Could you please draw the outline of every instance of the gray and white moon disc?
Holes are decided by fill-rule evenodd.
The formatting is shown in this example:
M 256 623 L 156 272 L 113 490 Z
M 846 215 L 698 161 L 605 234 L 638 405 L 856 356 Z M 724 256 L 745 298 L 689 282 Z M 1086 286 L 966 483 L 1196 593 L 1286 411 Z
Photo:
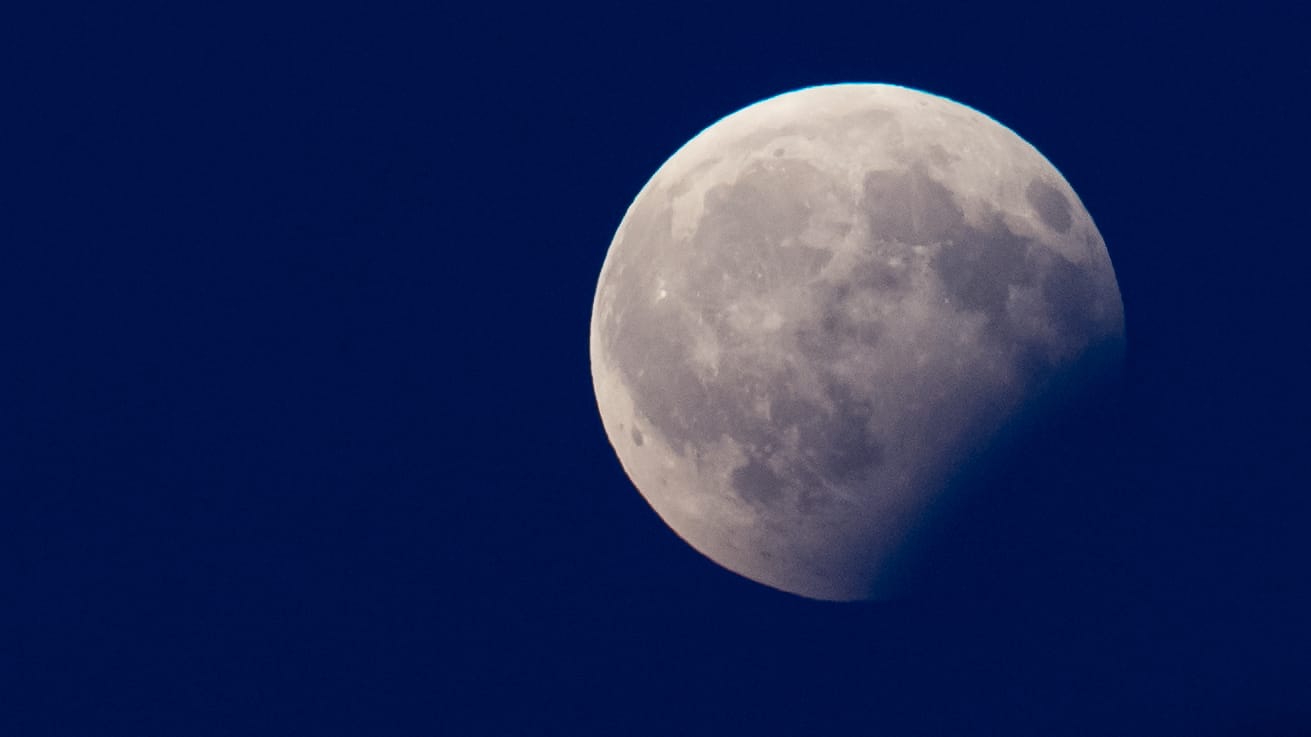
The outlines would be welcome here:
M 663 520 L 694 548 L 724 567 L 769 586 L 813 598 L 848 601 L 885 595 L 903 554 L 966 460 L 983 458 L 1008 429 L 1050 406 L 1053 393 L 1073 391 L 1118 368 L 1124 336 L 1122 304 L 1104 240 L 1077 196 L 1053 165 L 1011 130 L 971 108 L 934 95 L 892 85 L 844 84 L 808 88 L 771 98 L 727 116 L 692 139 L 662 165 L 631 204 L 608 250 L 595 296 L 590 333 L 591 374 L 604 427 L 628 476 Z

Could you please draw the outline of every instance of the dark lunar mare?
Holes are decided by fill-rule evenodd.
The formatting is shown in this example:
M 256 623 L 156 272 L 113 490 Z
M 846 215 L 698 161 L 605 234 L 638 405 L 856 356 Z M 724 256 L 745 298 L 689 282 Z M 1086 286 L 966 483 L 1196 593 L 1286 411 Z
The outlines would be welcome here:
M 1060 233 L 1068 232 L 1072 223 L 1071 207 L 1069 202 L 1061 192 L 1051 185 L 1040 180 L 1032 180 L 1026 189 L 1026 198 L 1045 224 L 1053 230 Z

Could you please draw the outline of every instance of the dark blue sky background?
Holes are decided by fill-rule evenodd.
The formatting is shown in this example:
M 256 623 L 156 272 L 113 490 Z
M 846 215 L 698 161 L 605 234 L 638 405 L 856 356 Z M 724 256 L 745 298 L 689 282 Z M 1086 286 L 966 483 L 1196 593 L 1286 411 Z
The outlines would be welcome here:
M 0 735 L 380 735 L 1311 735 L 1311 505 L 1306 474 L 1307 18 L 1294 11 L 1161 11 L 1112 5 L 932 8 L 917 3 L 722 7 L 449 9 L 440 3 L 406 9 L 58 9 L 6 22 L 0 47 L 0 173 L 7 189 L 0 216 L 0 614 Z M 673 536 L 628 483 L 601 429 L 588 374 L 587 331 L 594 286 L 609 241 L 632 197 L 665 158 L 707 124 L 755 100 L 798 87 L 836 81 L 886 81 L 924 89 L 976 107 L 1023 135 L 1062 170 L 1098 223 L 1118 270 L 1131 347 L 1121 401 L 1090 409 L 1049 434 L 977 499 L 929 561 L 935 586 L 906 602 L 833 605 L 787 596 L 718 569 Z

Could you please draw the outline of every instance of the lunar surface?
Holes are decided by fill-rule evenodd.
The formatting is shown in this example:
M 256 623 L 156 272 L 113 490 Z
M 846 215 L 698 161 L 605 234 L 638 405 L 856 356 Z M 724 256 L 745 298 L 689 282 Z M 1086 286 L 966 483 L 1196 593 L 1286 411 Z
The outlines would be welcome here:
M 1124 344 L 1123 312 L 1116 280 L 1104 241 L 1070 185 L 1042 155 L 1009 129 L 969 107 L 929 94 L 891 85 L 850 84 L 808 88 L 765 100 L 720 120 L 684 145 L 657 171 L 631 204 L 608 250 L 594 300 L 589 342 L 593 383 L 604 427 L 629 478 L 668 526 L 706 557 L 750 579 L 803 596 L 834 601 L 889 596 L 904 554 L 966 466 L 988 455 L 1006 432 L 1118 371 Z

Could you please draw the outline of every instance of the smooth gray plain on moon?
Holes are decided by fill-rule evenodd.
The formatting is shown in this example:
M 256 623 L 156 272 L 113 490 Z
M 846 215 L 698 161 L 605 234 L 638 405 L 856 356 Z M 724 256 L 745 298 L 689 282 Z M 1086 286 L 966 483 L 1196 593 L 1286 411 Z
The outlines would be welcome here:
M 984 114 L 940 97 L 892 85 L 845 84 L 807 88 L 765 100 L 722 119 L 687 143 L 656 172 L 629 208 L 608 251 L 594 300 L 590 338 L 593 383 L 606 432 L 631 480 L 663 520 L 695 549 L 732 571 L 779 589 L 818 599 L 851 600 L 883 596 L 898 576 L 898 563 L 965 462 L 987 456 L 1007 429 L 1054 405 L 1050 398 L 1077 390 L 1118 369 L 1124 338 L 1122 305 L 1106 246 L 1087 212 L 1059 171 L 1021 138 Z

